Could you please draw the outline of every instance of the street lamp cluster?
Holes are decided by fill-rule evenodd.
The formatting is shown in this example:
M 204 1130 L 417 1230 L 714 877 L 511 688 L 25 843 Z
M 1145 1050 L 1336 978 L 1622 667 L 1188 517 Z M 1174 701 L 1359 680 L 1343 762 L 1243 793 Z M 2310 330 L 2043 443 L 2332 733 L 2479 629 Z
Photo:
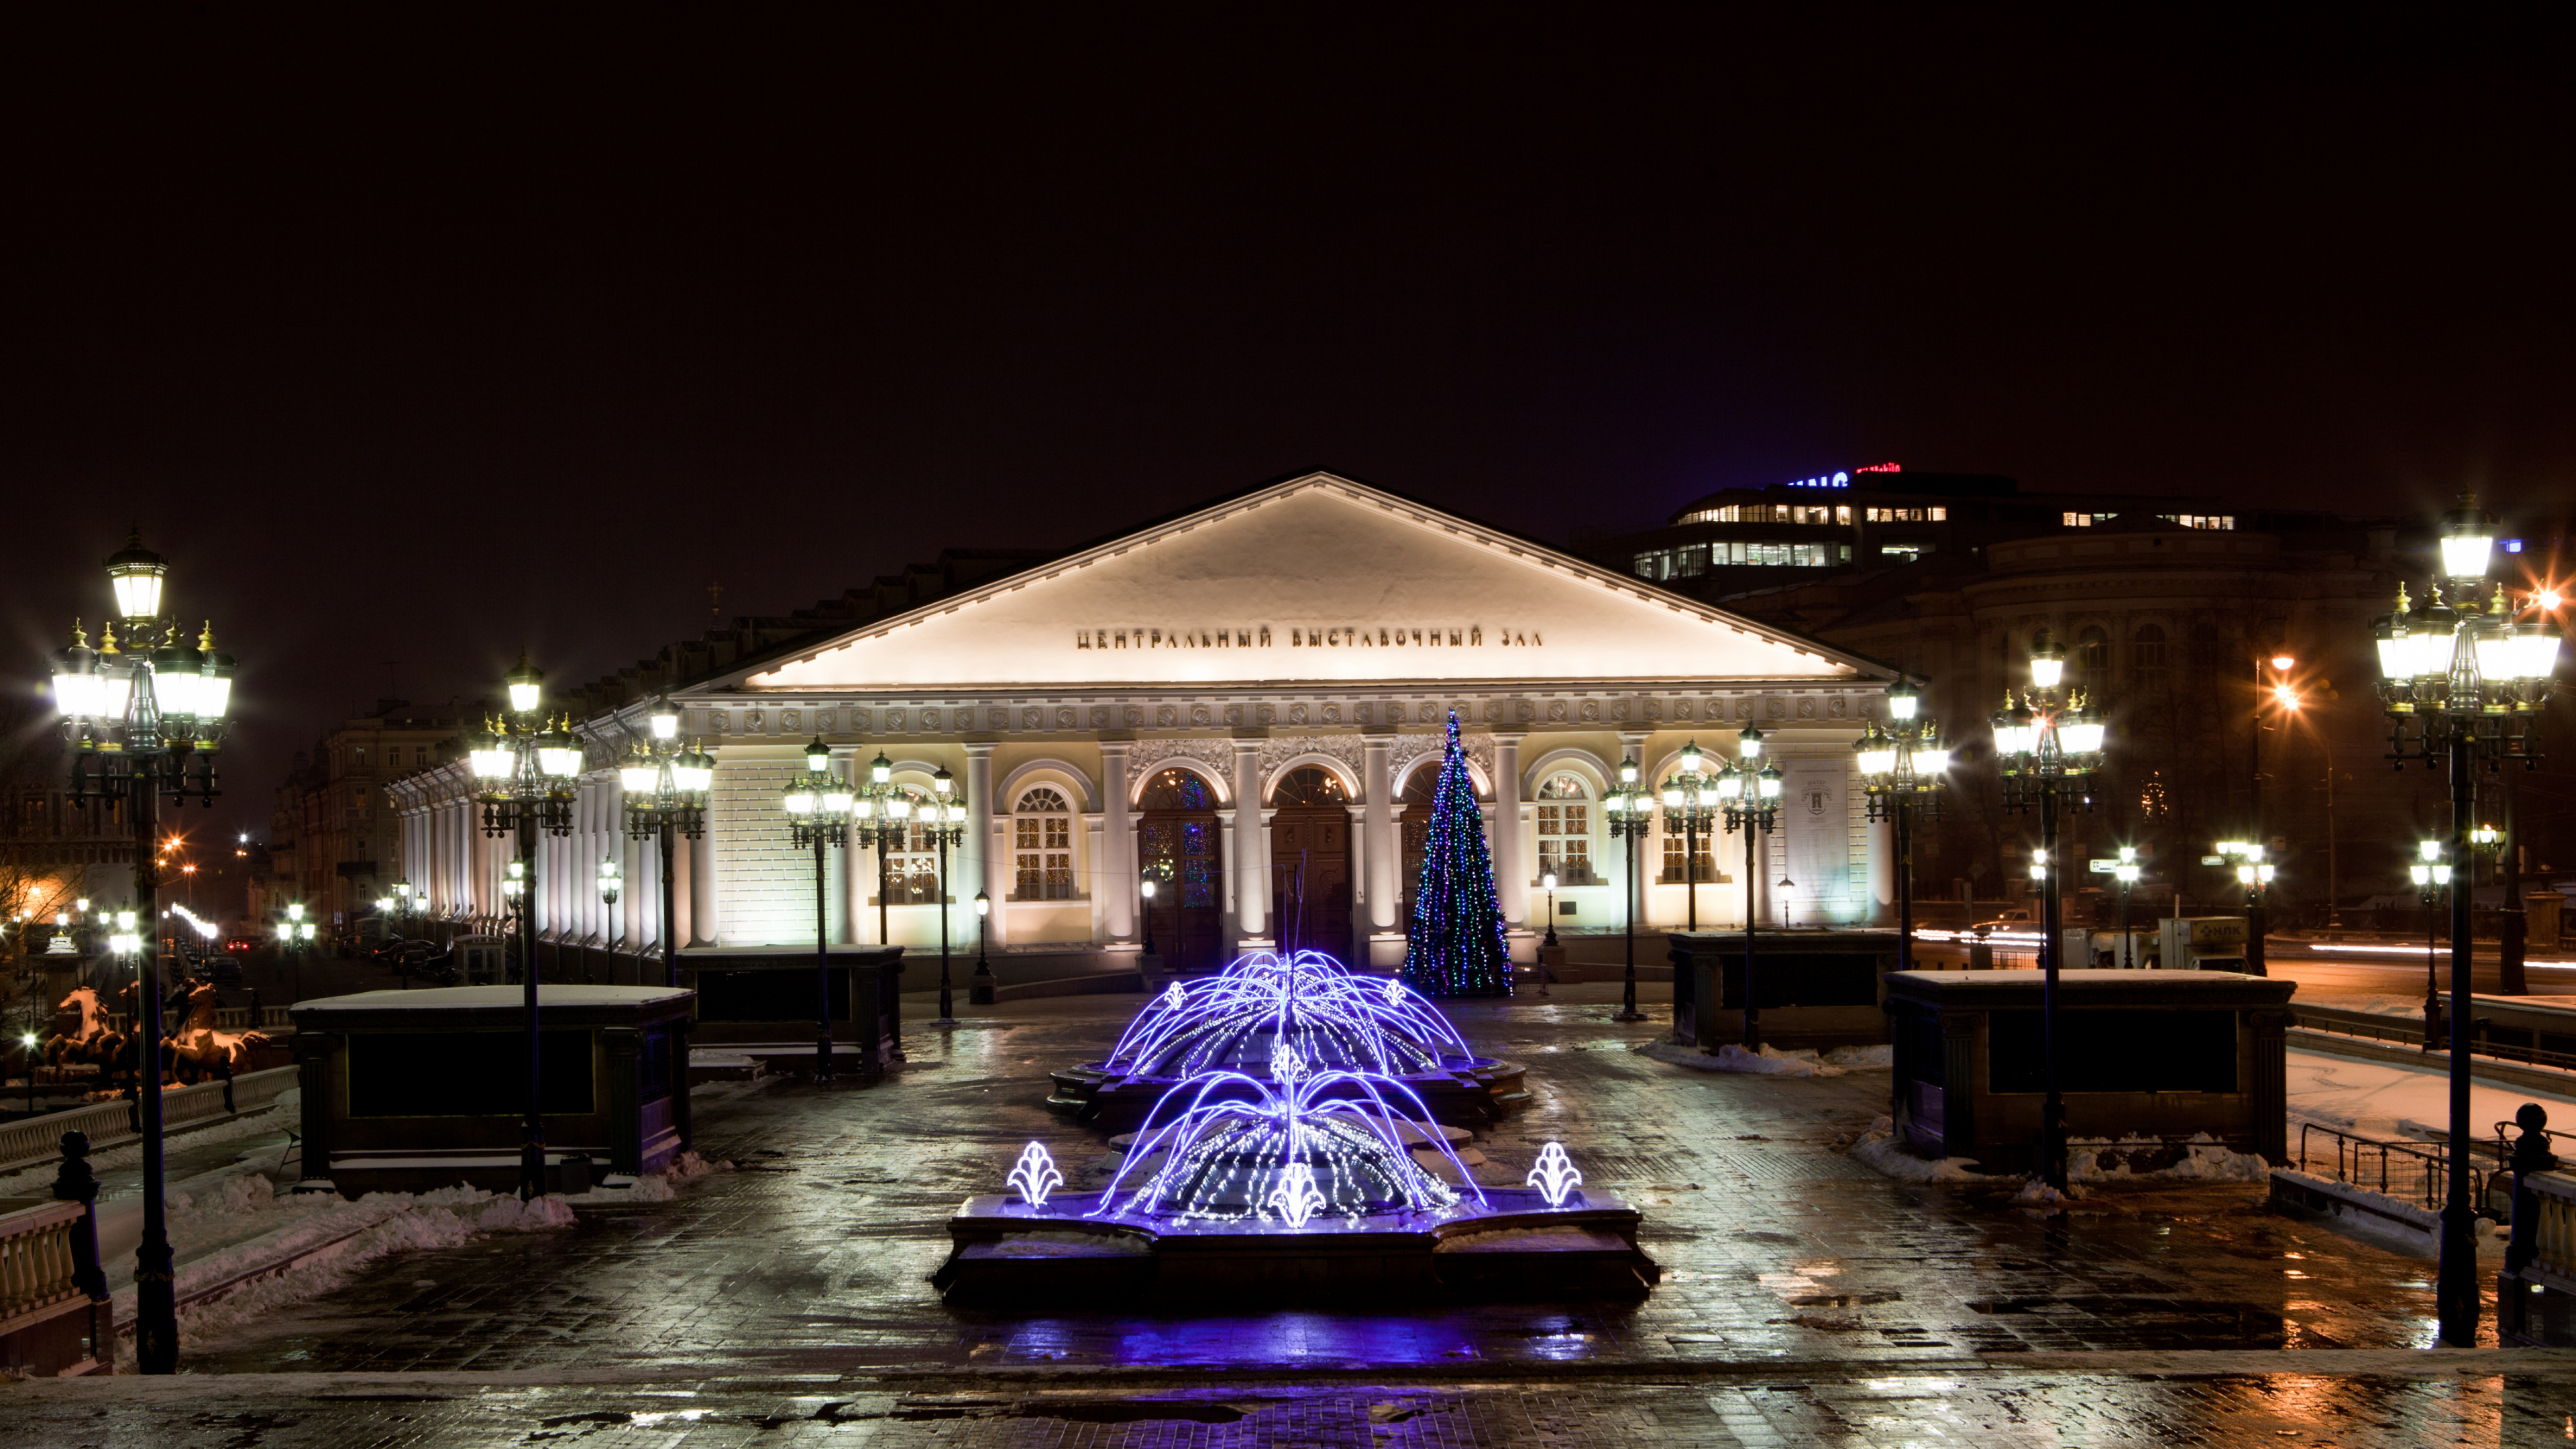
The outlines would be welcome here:
M 2374 622 L 2382 705 L 2391 723 L 2392 758 L 2400 770 L 2410 758 L 2448 770 L 2452 810 L 2449 840 L 2426 842 L 2410 870 L 2426 900 L 2450 882 L 2473 848 L 2474 770 L 2482 748 L 2492 771 L 2506 757 L 2535 769 L 2541 756 L 2538 719 L 2552 692 L 2561 638 L 2541 595 L 2525 593 L 2518 602 L 2489 578 L 2494 554 L 2494 519 L 2467 493 L 2443 516 L 2439 544 L 2443 581 L 2428 587 L 2423 603 L 2411 606 L 2401 586 L 2395 611 Z M 2473 993 L 2470 891 L 2452 889 L 2450 901 L 2453 1012 L 2450 1020 L 2449 1142 L 2446 1204 L 2442 1212 L 2435 1307 L 2445 1342 L 2474 1345 L 2480 1310 L 2472 1168 L 2464 1145 L 2476 1137 L 2471 1118 L 2470 1036 L 2472 1013 L 2464 1008 Z M 2428 1040 L 2435 1023 L 2433 993 L 2428 993 Z
M 1625 934 L 1626 959 L 1622 1005 L 1614 1018 L 1623 1021 L 1645 1020 L 1645 1014 L 1638 1008 L 1634 929 L 1637 898 L 1642 887 L 1637 872 L 1637 842 L 1653 828 L 1653 797 L 1639 785 L 1639 763 L 1631 756 L 1621 762 L 1618 785 L 1604 795 L 1604 817 L 1610 834 L 1624 843 L 1626 871 Z
M 1912 920 L 1912 816 L 1919 810 L 1927 820 L 1937 820 L 1950 750 L 1940 742 L 1936 721 L 1921 715 L 1921 690 L 1902 677 L 1888 692 L 1889 722 L 1884 730 L 1873 720 L 1855 746 L 1856 765 L 1864 785 L 1868 820 L 1893 820 L 1895 840 L 1898 923 L 1898 970 L 1911 970 Z
M 540 713 L 542 674 L 522 654 L 519 665 L 505 677 L 510 714 L 492 722 L 469 746 L 470 769 L 481 786 L 482 824 L 486 836 L 515 835 L 515 849 L 502 882 L 505 907 L 514 914 L 520 958 L 527 1070 L 520 1180 L 520 1197 L 528 1200 L 544 1193 L 544 1143 L 539 1074 L 539 977 L 536 958 L 535 859 L 538 830 L 561 838 L 572 834 L 574 802 L 584 763 L 583 752 L 564 719 L 549 721 Z
M 2060 702 L 2066 656 L 2060 645 L 2044 640 L 2033 647 L 2028 662 L 2031 683 L 2016 702 L 2009 692 L 1992 726 L 2006 810 L 2018 813 L 2037 807 L 2041 820 L 2041 841 L 2028 870 L 2043 902 L 2043 1025 L 2045 1077 L 2040 1166 L 2043 1181 L 2062 1192 L 2067 1185 L 2066 1141 L 2060 1068 L 2058 990 L 2063 945 L 2062 880 L 2058 833 L 2061 809 L 2090 810 L 2109 731 L 2085 691 L 2072 691 Z
M 168 562 L 142 545 L 138 533 L 105 562 L 118 622 L 103 621 L 95 650 L 76 620 L 71 644 L 52 659 L 52 688 L 65 738 L 72 745 L 71 782 L 73 803 L 84 806 L 93 796 L 126 801 L 135 845 L 136 902 L 120 913 L 118 936 L 138 958 L 138 1030 L 148 1082 L 138 1082 L 138 1113 L 143 1155 L 143 1230 L 137 1258 L 136 1348 L 138 1364 L 147 1373 L 174 1373 L 177 1356 L 173 1263 L 164 1202 L 163 1121 L 156 1048 L 163 1034 L 156 930 L 149 951 L 137 925 L 157 920 L 157 803 L 165 793 L 182 806 L 191 796 L 211 806 L 215 791 L 215 761 L 225 733 L 235 663 L 216 648 L 209 623 L 192 644 L 163 608 Z M 117 623 L 123 625 L 125 646 L 117 645 Z
M 933 772 L 931 798 L 916 802 L 909 790 L 892 782 L 893 763 L 881 753 L 871 764 L 869 783 L 859 787 L 842 781 L 833 768 L 830 749 L 818 739 L 805 750 L 805 771 L 787 785 L 782 800 L 797 846 L 815 851 L 817 965 L 822 1003 L 817 1072 L 829 1077 L 828 928 L 825 914 L 824 851 L 829 846 L 873 848 L 878 859 L 880 940 L 889 939 L 890 858 L 899 851 L 926 846 L 935 853 L 941 948 L 940 1011 L 934 1027 L 954 1027 L 948 912 L 948 851 L 963 845 L 969 810 L 965 792 L 945 766 Z M 989 969 L 980 952 L 973 1000 L 983 1004 L 992 1000 Z M 863 1070 L 873 1073 L 880 1068 L 873 1036 L 863 1046 Z M 978 915 L 989 910 L 989 896 L 978 892 Z
M 636 741 L 619 770 L 626 833 L 633 840 L 656 839 L 660 878 L 660 939 L 667 987 L 677 988 L 675 870 L 676 839 L 681 836 L 701 838 L 716 760 L 693 743 L 684 747 L 679 741 L 680 716 L 664 698 L 648 715 L 648 737 Z M 604 899 L 613 905 L 616 885 L 604 873 L 601 883 Z M 604 872 L 614 862 L 602 862 Z

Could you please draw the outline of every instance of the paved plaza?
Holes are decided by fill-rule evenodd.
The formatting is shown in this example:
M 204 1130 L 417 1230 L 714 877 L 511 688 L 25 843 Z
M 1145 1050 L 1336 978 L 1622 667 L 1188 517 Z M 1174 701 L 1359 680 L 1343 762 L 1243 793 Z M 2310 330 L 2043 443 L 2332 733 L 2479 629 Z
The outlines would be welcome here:
M 1588 1179 L 1640 1203 L 1664 1282 L 1642 1303 L 1390 1305 L 1365 1311 L 961 1311 L 942 1307 L 924 1280 L 947 1253 L 946 1218 L 968 1193 L 993 1191 L 1024 1142 L 1044 1141 L 1079 1187 L 1097 1183 L 1109 1154 L 1100 1136 L 1044 1110 L 1047 1067 L 1095 1058 L 1137 1007 L 1136 997 L 1067 998 L 978 1010 L 946 1036 L 914 1027 L 908 1066 L 878 1084 L 760 1083 L 711 1091 L 699 1109 L 698 1146 L 738 1168 L 687 1182 L 670 1202 L 584 1209 L 573 1231 L 506 1234 L 382 1261 L 340 1288 L 189 1350 L 186 1381 L 56 1381 L 17 1388 L 10 1444 L 782 1443 L 802 1436 L 887 1444 L 1193 1444 L 2566 1443 L 2576 1417 L 2576 1355 L 2515 1349 L 2432 1350 L 2430 1265 L 2265 1210 L 2259 1184 L 2114 1187 L 2053 1215 L 2015 1207 L 2001 1188 L 1892 1183 L 1839 1151 L 1885 1110 L 1885 1070 L 1806 1080 L 1685 1071 L 1635 1051 L 1666 1028 L 1610 1021 L 1616 988 L 1580 985 L 1552 1000 L 1454 1004 L 1451 1015 L 1477 1049 L 1528 1064 L 1533 1108 L 1476 1139 L 1487 1181 L 1517 1181 L 1546 1141 L 1563 1141 Z

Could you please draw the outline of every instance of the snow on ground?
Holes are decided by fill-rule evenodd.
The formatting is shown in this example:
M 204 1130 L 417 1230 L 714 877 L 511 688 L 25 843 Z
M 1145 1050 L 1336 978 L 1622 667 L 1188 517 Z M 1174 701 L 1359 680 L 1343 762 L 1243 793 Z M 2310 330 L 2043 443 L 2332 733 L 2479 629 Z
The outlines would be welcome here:
M 2358 1060 L 2292 1047 L 2286 1056 L 2291 1151 L 2297 1153 L 2300 1122 L 2309 1121 L 2370 1137 L 2422 1139 L 2427 1129 L 2440 1129 L 2448 1120 L 2448 1076 L 2441 1070 Z M 2481 1138 L 2492 1137 L 2494 1122 L 2512 1120 L 2517 1109 L 2526 1102 L 2538 1102 L 2561 1127 L 2576 1126 L 2576 1097 L 2473 1080 L 2471 1117 Z
M 2067 1177 L 2080 1191 L 2081 1185 L 2123 1182 L 2262 1182 L 2268 1178 L 2269 1166 L 2260 1155 L 2235 1152 L 2205 1132 L 2189 1140 L 2179 1160 L 2152 1171 L 2137 1171 L 2131 1160 L 2137 1149 L 2158 1152 L 2168 1146 L 2159 1139 L 2133 1135 L 2112 1146 L 2070 1148 Z M 1976 1160 L 1956 1157 L 1932 1161 L 1914 1155 L 1897 1141 L 1891 1117 L 1881 1116 L 1846 1152 L 1889 1178 L 1913 1182 L 2006 1182 L 2010 1174 L 1985 1174 Z M 2057 1193 L 2032 1179 L 2014 1201 L 2024 1206 L 2043 1206 L 2061 1200 Z
M 1706 1053 L 1661 1038 L 1636 1049 L 1656 1060 L 1697 1070 L 1800 1077 L 1840 1075 L 1849 1070 L 1892 1067 L 1892 1047 L 1883 1045 L 1834 1048 L 1822 1054 L 1810 1049 L 1782 1050 L 1766 1045 L 1756 1054 L 1735 1043 L 1724 1044 L 1716 1053 Z

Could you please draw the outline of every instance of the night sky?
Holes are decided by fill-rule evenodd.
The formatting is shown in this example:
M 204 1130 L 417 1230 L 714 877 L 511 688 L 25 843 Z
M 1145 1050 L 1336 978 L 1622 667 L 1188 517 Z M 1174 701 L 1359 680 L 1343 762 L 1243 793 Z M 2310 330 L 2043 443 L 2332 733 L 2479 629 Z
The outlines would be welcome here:
M 107 597 L 95 567 L 133 517 L 176 563 L 174 603 L 244 661 L 226 821 L 261 827 L 285 761 L 354 704 L 487 690 L 524 642 L 559 682 L 589 678 L 708 623 L 711 580 L 727 612 L 788 610 L 948 545 L 1055 547 L 1301 467 L 1330 466 L 1541 537 L 1655 519 L 1695 493 L 1873 462 L 2017 475 L 2029 488 L 2173 491 L 2257 504 L 2397 512 L 2469 485 L 2565 500 L 2576 477 L 2570 35 L 2536 6 L 2485 31 L 2316 11 L 2194 28 L 2143 9 L 2133 29 L 2068 29 L 2069 15 L 1797 10 L 1796 28 L 1683 9 L 1078 9 L 925 28 L 734 10 L 495 8 L 235 13 L 235 7 L 128 8 L 90 30 L 35 30 L 24 6 L 0 30 L 0 246 L 8 257 L 0 391 L 0 595 L 29 681 L 76 612 L 95 624 Z

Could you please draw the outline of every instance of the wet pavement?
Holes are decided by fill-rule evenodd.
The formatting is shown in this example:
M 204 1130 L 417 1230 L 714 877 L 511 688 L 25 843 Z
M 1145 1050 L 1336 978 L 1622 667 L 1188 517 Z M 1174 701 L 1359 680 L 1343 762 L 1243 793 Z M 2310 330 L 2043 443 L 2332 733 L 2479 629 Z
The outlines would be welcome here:
M 355 1281 L 189 1358 L 191 1374 L 228 1374 L 175 1417 L 148 1408 L 175 1389 L 129 1380 L 21 1388 L 28 1442 L 161 1444 L 600 1442 L 770 1443 L 822 1431 L 890 1444 L 2335 1443 L 2566 1443 L 2576 1426 L 2576 1357 L 2532 1350 L 2432 1351 L 2430 1265 L 2265 1211 L 2259 1184 L 2118 1188 L 2051 1217 L 2012 1207 L 1994 1188 L 1895 1184 L 1837 1151 L 1884 1109 L 1885 1070 L 1808 1080 L 1689 1072 L 1633 1051 L 1665 1028 L 1610 1021 L 1617 987 L 1573 986 L 1552 1000 L 1457 1004 L 1451 1014 L 1477 1048 L 1528 1064 L 1533 1109 L 1478 1137 L 1489 1181 L 1517 1181 L 1546 1141 L 1563 1141 L 1587 1179 L 1639 1203 L 1664 1283 L 1639 1304 L 1392 1304 L 1368 1311 L 1014 1313 L 946 1309 L 924 1281 L 948 1251 L 944 1221 L 968 1193 L 994 1191 L 1024 1142 L 1044 1141 L 1077 1187 L 1095 1184 L 1108 1153 L 1097 1135 L 1046 1112 L 1047 1067 L 1096 1058 L 1139 1004 L 1134 997 L 1069 998 L 984 1009 L 947 1037 L 914 1029 L 911 1065 L 877 1085 L 770 1084 L 704 1101 L 698 1146 L 742 1169 L 693 1180 L 670 1202 L 585 1210 L 572 1232 L 509 1235 L 384 1261 Z

